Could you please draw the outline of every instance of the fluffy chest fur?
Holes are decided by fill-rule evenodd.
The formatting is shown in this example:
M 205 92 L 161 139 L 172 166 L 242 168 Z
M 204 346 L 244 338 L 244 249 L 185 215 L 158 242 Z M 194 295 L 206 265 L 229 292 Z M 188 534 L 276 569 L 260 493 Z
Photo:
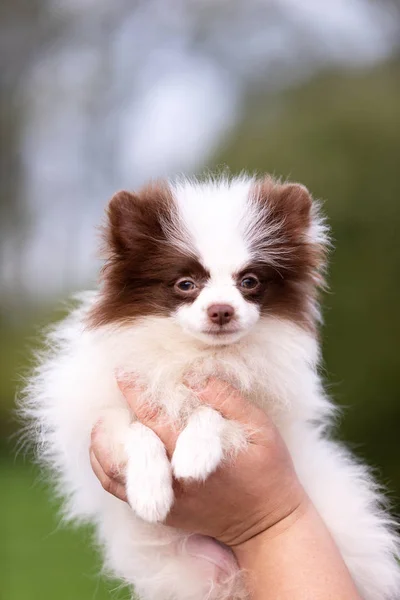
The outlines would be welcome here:
M 123 401 L 116 384 L 116 374 L 133 379 L 146 390 L 143 399 L 160 405 L 172 420 L 186 419 L 195 406 L 194 398 L 186 384 L 201 385 L 209 376 L 219 377 L 231 383 L 240 390 L 250 399 L 260 405 L 279 423 L 322 419 L 330 414 L 331 409 L 322 392 L 317 372 L 319 353 L 318 345 L 314 337 L 297 325 L 274 318 L 265 317 L 261 319 L 254 331 L 244 339 L 229 345 L 208 346 L 183 332 L 176 323 L 162 317 L 146 317 L 135 324 L 122 327 L 106 326 L 93 330 L 83 329 L 78 347 L 71 348 L 76 366 L 81 365 L 82 371 L 80 379 L 86 377 L 91 386 L 95 380 L 99 388 L 99 394 L 91 394 L 95 399 L 106 398 L 106 406 L 93 406 L 95 411 Z M 93 295 L 73 316 L 77 323 L 82 322 L 99 299 Z M 104 389 L 110 390 L 105 396 Z

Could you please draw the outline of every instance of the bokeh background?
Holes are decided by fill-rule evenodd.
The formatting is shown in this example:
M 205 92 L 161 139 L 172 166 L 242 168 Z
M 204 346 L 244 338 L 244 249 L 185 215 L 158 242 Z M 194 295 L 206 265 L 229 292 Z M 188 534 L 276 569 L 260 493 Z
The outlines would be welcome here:
M 330 292 L 324 296 L 324 373 L 331 394 L 344 409 L 337 436 L 348 441 L 356 453 L 375 467 L 379 480 L 387 486 L 396 511 L 400 508 L 399 426 L 400 422 L 400 135 L 400 5 L 389 0 L 145 0 L 2 0 L 0 11 L 0 419 L 0 598 L 6 600 L 99 600 L 129 597 L 115 582 L 105 583 L 99 574 L 99 559 L 89 544 L 90 532 L 60 528 L 56 505 L 28 458 L 15 455 L 17 425 L 12 413 L 16 390 L 29 363 L 29 352 L 41 327 L 62 315 L 62 301 L 74 290 L 95 285 L 99 263 L 96 258 L 97 231 L 107 201 L 118 188 L 135 188 L 149 178 L 182 172 L 190 174 L 226 165 L 234 173 L 243 169 L 267 171 L 305 183 L 325 204 L 337 249 L 331 255 Z

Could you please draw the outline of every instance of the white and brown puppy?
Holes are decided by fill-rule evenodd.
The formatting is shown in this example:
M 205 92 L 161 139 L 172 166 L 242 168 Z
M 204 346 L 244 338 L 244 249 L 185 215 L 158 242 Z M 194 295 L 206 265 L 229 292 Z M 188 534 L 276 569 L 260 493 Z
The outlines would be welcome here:
M 193 560 L 184 549 L 187 535 L 162 524 L 173 503 L 173 478 L 203 480 L 224 460 L 246 444 L 246 434 L 211 408 L 199 406 L 185 383 L 188 373 L 196 384 L 213 375 L 224 378 L 271 415 L 288 446 L 300 480 L 330 530 L 364 599 L 387 600 L 398 597 L 400 571 L 396 558 L 398 542 L 391 519 L 381 507 L 382 500 L 366 468 L 355 461 L 347 451 L 328 437 L 333 408 L 323 391 L 318 373 L 319 349 L 317 330 L 319 315 L 317 292 L 323 281 L 328 232 L 317 206 L 303 186 L 243 176 L 232 179 L 186 180 L 150 185 L 136 194 L 121 191 L 110 202 L 105 233 L 107 256 L 100 290 L 83 296 L 77 309 L 48 335 L 48 348 L 29 383 L 24 402 L 24 413 L 32 419 L 42 460 L 50 465 L 65 501 L 66 518 L 94 523 L 110 572 L 132 585 L 144 600 L 217 600 L 242 597 L 244 593 L 235 572 L 220 573 L 205 561 Z M 167 417 L 184 425 L 170 464 L 161 441 L 147 427 L 133 421 L 116 383 L 116 372 L 136 379 L 145 390 L 142 398 L 158 407 Z M 109 495 L 101 486 L 91 470 L 88 452 L 92 427 L 101 418 L 117 460 L 127 455 L 127 490 L 130 506 Z

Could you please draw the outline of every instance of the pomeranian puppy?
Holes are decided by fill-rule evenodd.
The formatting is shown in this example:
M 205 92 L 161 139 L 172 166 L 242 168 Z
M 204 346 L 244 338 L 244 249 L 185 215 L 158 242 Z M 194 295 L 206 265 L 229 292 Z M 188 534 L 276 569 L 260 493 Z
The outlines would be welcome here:
M 106 255 L 100 290 L 83 295 L 77 308 L 47 335 L 47 350 L 40 356 L 23 398 L 23 410 L 36 437 L 41 461 L 52 469 L 52 477 L 65 501 L 65 518 L 94 524 L 109 572 L 131 585 L 142 600 L 215 600 L 242 598 L 246 595 L 237 565 L 223 573 L 206 560 L 193 559 L 186 550 L 187 533 L 162 525 L 174 501 L 172 478 L 203 480 L 247 442 L 245 434 L 210 407 L 200 407 L 185 381 L 199 385 L 212 375 L 226 380 L 270 414 L 289 448 L 300 481 L 331 532 L 364 600 L 386 600 L 399 597 L 398 539 L 393 521 L 383 507 L 383 499 L 366 467 L 354 459 L 348 451 L 329 437 L 334 408 L 323 390 L 318 370 L 320 355 L 317 329 L 320 321 L 318 290 L 323 285 L 328 239 L 327 228 L 319 208 L 303 185 L 242 176 L 236 178 L 216 177 L 201 181 L 186 179 L 150 184 L 138 193 L 119 192 L 110 200 L 104 232 Z M 170 463 L 160 439 L 131 416 L 116 381 L 116 374 L 140 382 L 144 400 L 184 427 Z M 89 459 L 91 430 L 100 418 L 106 430 L 116 463 L 126 454 L 128 505 L 107 493 L 93 474 Z

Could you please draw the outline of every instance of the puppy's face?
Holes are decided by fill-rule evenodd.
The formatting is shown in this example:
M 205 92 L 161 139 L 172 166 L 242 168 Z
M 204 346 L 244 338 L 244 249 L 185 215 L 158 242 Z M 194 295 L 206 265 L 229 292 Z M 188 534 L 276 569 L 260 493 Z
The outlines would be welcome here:
M 224 180 L 205 183 L 152 184 L 136 195 L 126 192 L 117 193 L 109 204 L 106 237 L 108 257 L 103 274 L 104 284 L 101 296 L 90 317 L 92 325 L 97 326 L 112 322 L 124 322 L 151 315 L 162 316 L 173 320 L 189 334 L 211 345 L 233 343 L 247 334 L 263 316 L 288 319 L 310 329 L 314 328 L 316 316 L 316 290 L 322 281 L 321 274 L 324 258 L 325 228 L 317 215 L 308 191 L 302 186 L 294 184 L 281 185 L 270 178 L 260 181 L 249 179 Z

